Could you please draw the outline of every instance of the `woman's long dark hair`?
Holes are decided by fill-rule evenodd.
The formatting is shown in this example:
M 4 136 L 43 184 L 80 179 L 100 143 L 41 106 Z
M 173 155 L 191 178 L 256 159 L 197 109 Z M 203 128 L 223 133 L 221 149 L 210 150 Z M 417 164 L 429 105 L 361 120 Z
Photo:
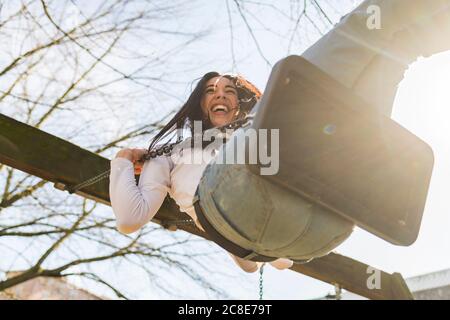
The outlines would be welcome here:
M 174 133 L 178 129 L 184 129 L 187 123 L 193 136 L 193 125 L 194 121 L 203 121 L 203 129 L 205 130 L 211 128 L 212 124 L 208 120 L 204 120 L 200 103 L 203 95 L 205 86 L 208 81 L 215 77 L 222 76 L 232 81 L 236 87 L 237 91 L 240 109 L 238 117 L 243 117 L 252 109 L 261 96 L 261 92 L 251 83 L 242 77 L 240 76 L 222 75 L 216 72 L 208 72 L 199 81 L 186 102 L 170 121 L 156 134 L 149 146 L 149 150 L 151 150 L 164 138 Z

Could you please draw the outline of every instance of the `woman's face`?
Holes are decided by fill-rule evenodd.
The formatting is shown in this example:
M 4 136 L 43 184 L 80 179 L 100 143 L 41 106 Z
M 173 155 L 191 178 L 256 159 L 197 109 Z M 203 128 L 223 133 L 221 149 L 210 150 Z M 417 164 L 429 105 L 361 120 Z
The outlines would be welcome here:
M 233 82 L 227 78 L 218 76 L 207 81 L 202 95 L 201 106 L 204 117 L 209 119 L 213 126 L 216 127 L 226 125 L 234 120 L 239 111 L 238 106 L 238 97 L 236 88 Z

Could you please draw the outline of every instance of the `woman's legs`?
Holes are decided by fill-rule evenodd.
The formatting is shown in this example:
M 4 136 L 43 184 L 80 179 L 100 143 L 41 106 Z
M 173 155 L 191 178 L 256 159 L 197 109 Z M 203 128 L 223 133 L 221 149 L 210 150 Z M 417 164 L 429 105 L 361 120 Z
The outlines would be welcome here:
M 303 57 L 320 68 L 378 108 L 381 113 L 390 116 L 398 84 L 403 78 L 405 72 L 409 65 L 421 56 L 427 57 L 450 49 L 450 0 L 367 0 L 354 10 L 342 18 L 340 22 L 328 33 L 302 54 Z M 374 9 L 379 10 L 380 28 L 375 28 L 369 24 L 375 13 Z

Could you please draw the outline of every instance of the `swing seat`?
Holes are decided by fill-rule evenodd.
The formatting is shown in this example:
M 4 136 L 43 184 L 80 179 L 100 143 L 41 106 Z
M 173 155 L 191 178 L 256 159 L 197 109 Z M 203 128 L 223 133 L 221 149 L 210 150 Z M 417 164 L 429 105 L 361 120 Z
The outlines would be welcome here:
M 262 175 L 261 177 L 279 185 L 353 222 L 360 227 L 396 245 L 411 245 L 417 238 L 422 218 L 434 162 L 432 149 L 423 141 L 388 117 L 380 113 L 366 101 L 356 95 L 352 91 L 300 56 L 290 56 L 277 63 L 274 67 L 252 124 L 252 129 L 279 129 L 279 172 L 274 175 Z M 252 172 L 259 174 L 262 164 L 248 166 Z

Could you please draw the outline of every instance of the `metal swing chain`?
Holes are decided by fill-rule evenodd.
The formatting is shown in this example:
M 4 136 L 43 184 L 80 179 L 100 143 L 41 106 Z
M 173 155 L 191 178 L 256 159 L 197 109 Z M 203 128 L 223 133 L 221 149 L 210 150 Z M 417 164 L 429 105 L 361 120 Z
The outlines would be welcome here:
M 65 187 L 65 191 L 66 190 L 71 194 L 85 187 L 93 184 L 106 178 L 110 174 L 110 170 L 108 170 L 83 182 L 72 187 L 68 186 Z
M 164 155 L 170 155 L 172 151 L 174 146 L 182 142 L 183 140 L 179 138 L 176 142 L 169 144 L 153 150 L 148 150 L 142 159 L 145 160 L 149 160 L 156 157 Z M 65 188 L 69 193 L 73 193 L 85 187 L 89 186 L 102 180 L 109 176 L 111 170 L 110 169 L 102 173 L 72 187 L 66 186 Z M 236 129 L 245 125 L 252 116 L 248 115 L 241 119 L 236 120 L 226 125 L 221 127 L 215 128 L 219 130 L 232 129 Z
M 72 187 L 66 186 L 65 189 L 71 194 L 83 188 L 94 184 L 108 177 L 111 171 L 110 169 L 100 174 L 80 183 Z M 147 152 L 143 159 L 148 160 L 151 158 L 156 158 L 157 156 L 161 156 L 165 154 L 170 154 L 170 153 L 175 145 L 181 142 L 180 139 L 173 143 L 160 147 L 160 148 Z
M 263 275 L 265 263 L 263 263 L 260 268 L 259 273 L 259 300 L 263 300 L 263 294 L 264 290 L 263 285 Z
M 74 186 L 69 186 L 65 185 L 63 189 L 67 191 L 71 194 L 76 192 L 86 187 L 94 184 L 100 181 L 109 177 L 111 171 L 110 169 L 98 175 L 88 179 Z M 176 142 L 166 145 L 165 145 L 153 150 L 148 150 L 146 154 L 143 156 L 142 160 L 146 161 L 160 156 L 166 155 L 170 155 L 175 145 L 180 144 L 183 140 L 180 135 Z M 249 120 L 253 118 L 253 114 L 249 114 L 244 117 L 236 120 L 226 125 L 220 127 L 214 128 L 223 132 L 224 130 L 229 129 L 235 129 L 246 126 L 248 124 Z M 195 223 L 192 219 L 188 220 L 184 219 L 185 220 L 179 220 L 170 221 L 170 224 L 180 225 L 183 224 L 190 224 L 195 225 Z

